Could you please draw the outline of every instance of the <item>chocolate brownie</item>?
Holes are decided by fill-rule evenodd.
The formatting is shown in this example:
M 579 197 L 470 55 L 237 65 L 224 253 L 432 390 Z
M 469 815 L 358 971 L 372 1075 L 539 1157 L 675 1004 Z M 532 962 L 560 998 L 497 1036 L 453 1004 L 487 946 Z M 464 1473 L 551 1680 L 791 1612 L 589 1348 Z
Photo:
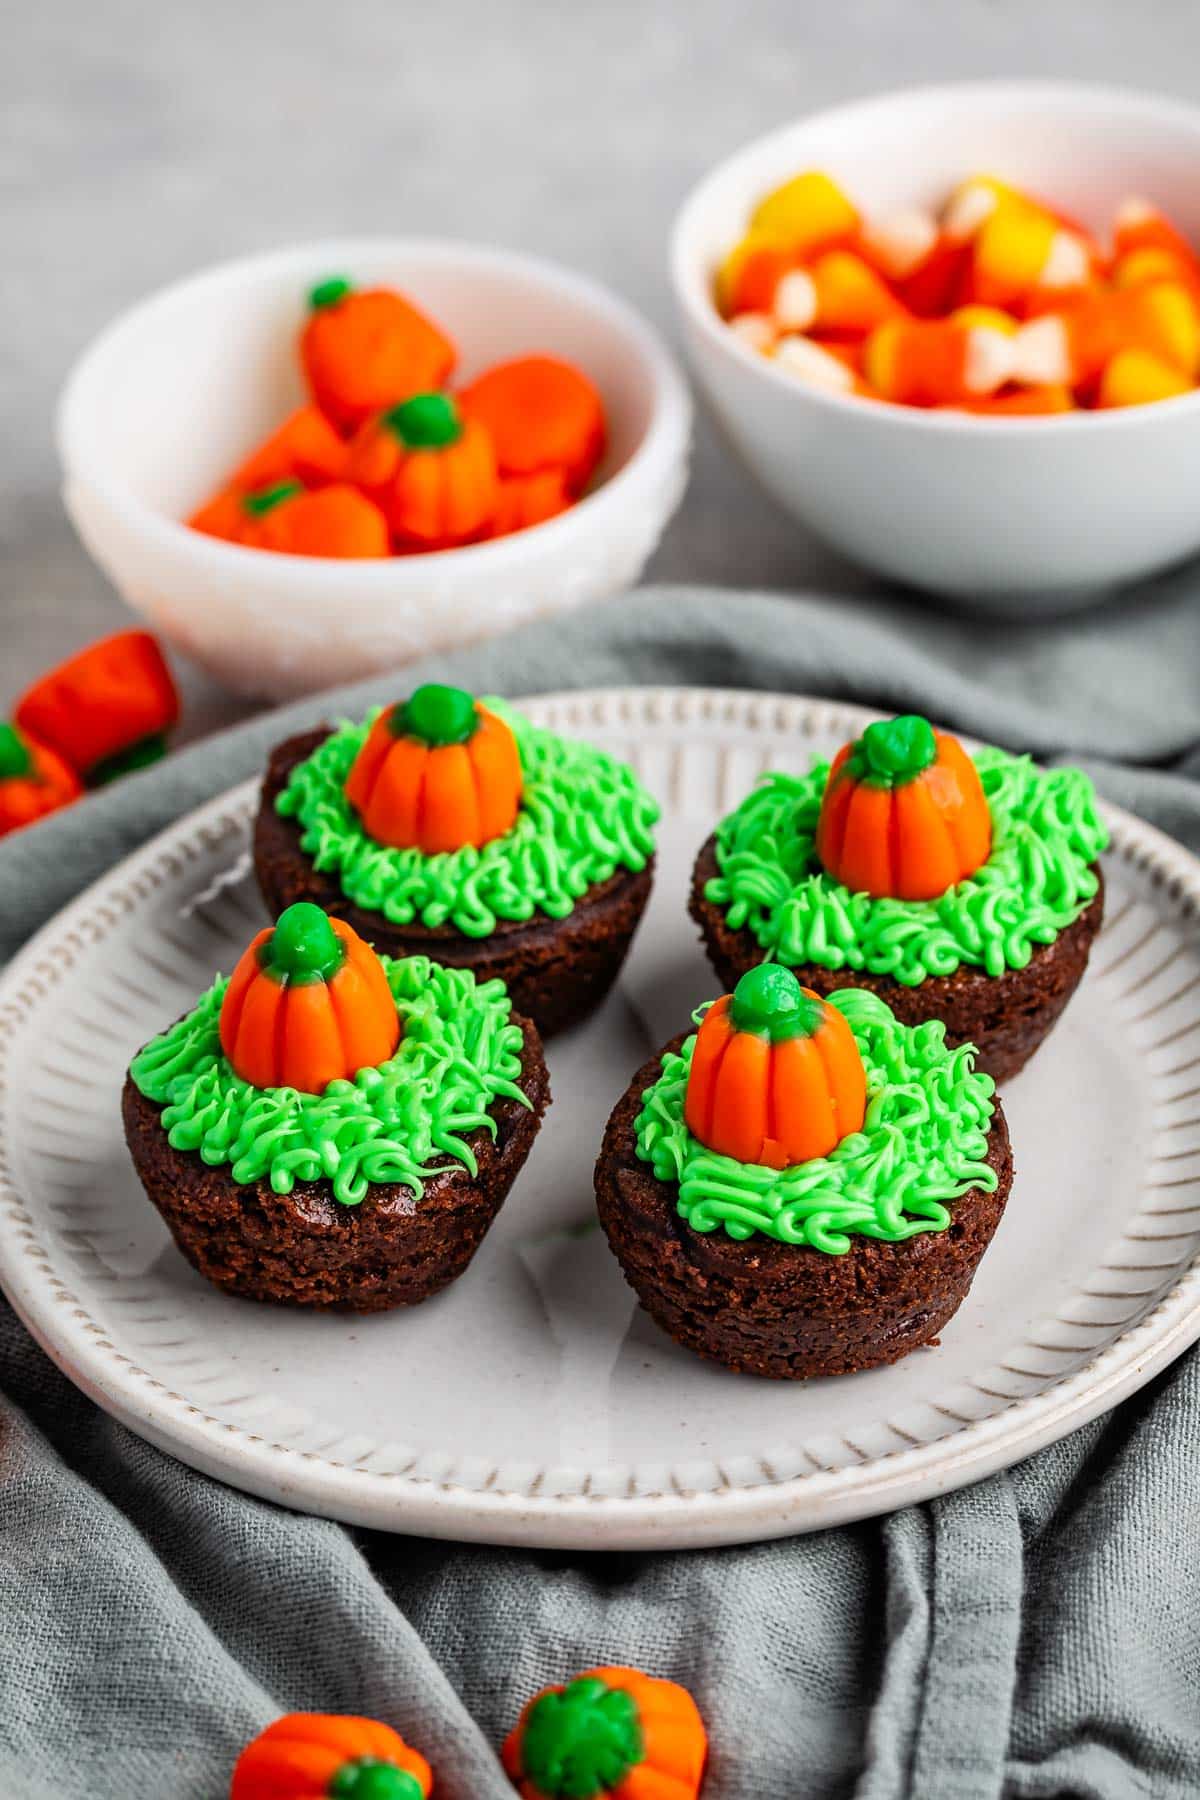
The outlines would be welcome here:
M 1095 896 L 1079 917 L 1049 944 L 1036 946 L 1027 967 L 992 977 L 979 967 L 963 964 L 952 975 L 928 978 L 913 988 L 896 982 L 891 976 L 847 968 L 832 970 L 813 964 L 797 966 L 794 971 L 804 986 L 824 997 L 839 987 L 853 986 L 869 990 L 884 999 L 903 1023 L 913 1026 L 934 1018 L 944 1021 L 948 1044 L 974 1043 L 979 1065 L 999 1083 L 1014 1077 L 1049 1034 L 1082 979 L 1103 916 L 1104 888 L 1100 865 L 1092 865 L 1099 884 Z M 689 910 L 699 926 L 709 958 L 724 988 L 731 991 L 741 975 L 764 959 L 764 950 L 750 929 L 730 930 L 722 909 L 705 898 L 705 885 L 718 874 L 714 835 L 704 843 L 694 867 Z
M 1013 1165 L 1008 1130 L 997 1099 L 985 1158 L 999 1178 L 994 1193 L 974 1186 L 950 1205 L 954 1219 L 945 1231 L 921 1233 L 899 1243 L 852 1236 L 849 1252 L 835 1255 L 757 1235 L 738 1242 L 721 1230 L 697 1233 L 677 1212 L 678 1187 L 657 1177 L 636 1152 L 635 1129 L 644 1091 L 660 1076 L 661 1056 L 683 1043 L 683 1034 L 640 1069 L 611 1116 L 594 1176 L 599 1218 L 624 1273 L 648 1313 L 679 1345 L 737 1371 L 790 1380 L 847 1373 L 897 1361 L 913 1349 L 934 1340 L 965 1299 L 981 1258 L 999 1223 L 1011 1188 Z
M 550 1098 L 548 1076 L 536 1027 L 514 1015 L 524 1032 L 520 1086 L 532 1103 L 532 1111 L 505 1097 L 493 1109 L 498 1138 L 481 1129 L 467 1138 L 479 1164 L 475 1177 L 459 1163 L 428 1179 L 419 1199 L 403 1184 L 375 1184 L 357 1207 L 338 1203 L 327 1181 L 297 1181 L 290 1195 L 277 1194 L 265 1178 L 249 1185 L 235 1182 L 227 1166 L 208 1167 L 196 1153 L 173 1150 L 161 1125 L 161 1109 L 126 1079 L 122 1105 L 127 1142 L 147 1195 L 165 1219 L 181 1252 L 198 1272 L 224 1290 L 257 1300 L 366 1313 L 419 1303 L 455 1280 L 467 1267 L 526 1160 Z
M 564 919 L 538 915 L 531 921 L 500 920 L 489 936 L 472 939 L 448 924 L 429 929 L 418 921 L 400 927 L 349 902 L 334 873 L 318 872 L 301 846 L 301 825 L 277 813 L 274 803 L 294 767 L 307 758 L 330 733 L 325 726 L 289 739 L 273 751 L 265 775 L 254 837 L 254 863 L 260 890 L 273 917 L 294 901 L 309 900 L 349 924 L 378 951 L 394 956 L 424 953 L 447 965 L 471 970 L 479 982 L 498 977 L 506 983 L 515 1010 L 533 1019 L 543 1037 L 562 1030 L 588 1015 L 615 982 L 647 902 L 653 882 L 654 858 L 641 871 L 622 870 L 588 890 Z

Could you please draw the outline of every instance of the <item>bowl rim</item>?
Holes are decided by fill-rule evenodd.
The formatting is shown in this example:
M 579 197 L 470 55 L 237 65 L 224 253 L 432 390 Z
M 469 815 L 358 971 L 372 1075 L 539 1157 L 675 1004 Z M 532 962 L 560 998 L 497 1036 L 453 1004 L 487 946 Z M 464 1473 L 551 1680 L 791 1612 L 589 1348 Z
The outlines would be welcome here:
M 671 222 L 668 263 L 676 304 L 682 317 L 704 340 L 767 386 L 839 415 L 877 422 L 884 431 L 913 431 L 965 439 L 1013 438 L 1045 440 L 1052 436 L 1130 432 L 1145 428 L 1148 420 L 1200 412 L 1200 389 L 1140 406 L 1039 415 L 990 415 L 898 405 L 865 395 L 840 393 L 802 382 L 753 349 L 727 328 L 713 301 L 710 281 L 687 245 L 712 190 L 801 130 L 848 122 L 898 106 L 917 107 L 948 101 L 1009 100 L 1016 106 L 1034 99 L 1060 103 L 1066 112 L 1081 106 L 1101 106 L 1130 115 L 1152 113 L 1195 134 L 1200 169 L 1200 106 L 1170 95 L 1123 85 L 1044 79 L 1017 80 L 1002 78 L 924 84 L 880 90 L 794 117 L 747 142 L 710 167 L 688 189 Z
M 692 425 L 692 405 L 687 380 L 659 331 L 624 298 L 595 279 L 539 255 L 464 239 L 376 234 L 320 239 L 275 247 L 211 264 L 157 287 L 121 311 L 87 342 L 70 366 L 55 407 L 54 435 L 64 486 L 84 482 L 125 525 L 167 552 L 194 556 L 215 575 L 246 575 L 251 568 L 283 570 L 341 586 L 349 579 L 368 589 L 386 589 L 410 571 L 418 579 L 446 566 L 448 556 L 482 571 L 502 573 L 519 562 L 532 534 L 551 551 L 550 536 L 564 544 L 580 513 L 599 524 L 596 514 L 618 505 L 651 464 L 674 462 L 686 455 Z M 335 559 L 291 554 L 224 542 L 192 529 L 184 520 L 167 517 L 95 466 L 78 450 L 88 386 L 100 362 L 155 309 L 209 288 L 307 266 L 343 266 L 382 253 L 416 255 L 435 265 L 508 271 L 572 298 L 625 333 L 641 362 L 651 397 L 649 417 L 641 437 L 623 466 L 563 513 L 505 537 L 436 551 L 408 552 L 375 559 Z

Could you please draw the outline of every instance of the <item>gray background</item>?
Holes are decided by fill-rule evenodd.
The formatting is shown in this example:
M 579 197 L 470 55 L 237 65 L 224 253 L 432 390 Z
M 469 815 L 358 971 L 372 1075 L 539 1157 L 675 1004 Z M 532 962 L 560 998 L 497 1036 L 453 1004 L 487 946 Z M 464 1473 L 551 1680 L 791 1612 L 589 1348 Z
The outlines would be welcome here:
M 443 233 L 509 244 L 555 257 L 612 284 L 673 335 L 663 250 L 670 221 L 683 194 L 708 165 L 757 133 L 810 108 L 891 86 L 957 76 L 1021 74 L 1115 80 L 1197 96 L 1200 17 L 1187 3 L 1132 4 L 1127 0 L 860 0 L 819 6 L 784 0 L 602 0 L 592 7 L 474 0 L 417 6 L 406 0 L 287 0 L 286 5 L 227 0 L 34 0 L 6 9 L 0 65 L 0 190 L 5 246 L 0 268 L 0 430 L 0 708 L 44 665 L 127 616 L 75 540 L 59 503 L 52 429 L 54 398 L 74 355 L 107 320 L 146 291 L 214 260 L 316 235 L 358 231 Z M 859 593 L 867 584 L 760 499 L 702 424 L 690 492 L 651 569 L 652 577 Z M 190 677 L 189 734 L 245 710 Z

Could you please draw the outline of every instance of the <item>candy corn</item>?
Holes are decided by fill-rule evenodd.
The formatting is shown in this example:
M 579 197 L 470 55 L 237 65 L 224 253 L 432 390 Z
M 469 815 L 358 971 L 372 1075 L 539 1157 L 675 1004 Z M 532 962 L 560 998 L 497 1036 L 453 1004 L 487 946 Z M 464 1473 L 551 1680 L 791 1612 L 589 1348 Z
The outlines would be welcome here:
M 1116 211 L 1111 257 L 1085 227 L 1051 202 L 993 174 L 974 174 L 957 185 L 942 208 L 913 205 L 861 218 L 853 200 L 828 176 L 809 169 L 777 188 L 754 207 L 746 233 L 722 261 L 716 276 L 716 301 L 744 345 L 811 385 L 917 406 L 1016 417 L 1152 402 L 1200 386 L 1200 255 L 1172 220 L 1146 200 L 1128 200 Z
M 797 269 L 784 276 L 777 288 L 772 311 L 776 324 L 785 331 L 819 330 L 823 332 L 862 335 L 889 319 L 906 316 L 906 309 L 866 261 L 847 251 L 830 251 L 815 260 L 808 270 Z
M 1117 353 L 1105 367 L 1097 393 L 1096 406 L 1104 409 L 1133 406 L 1174 397 L 1190 391 L 1193 384 L 1177 367 L 1147 351 L 1136 349 L 1127 349 Z
M 1049 314 L 1022 327 L 1013 340 L 1013 378 L 1030 383 L 1066 382 L 1074 387 L 1091 379 L 1122 349 L 1139 349 L 1167 362 L 1193 383 L 1200 366 L 1200 319 L 1188 290 L 1178 283 L 1159 283 L 1105 294 L 1081 302 L 1059 314 Z
M 948 321 L 895 321 L 879 327 L 865 342 L 862 368 L 867 382 L 884 398 L 921 407 L 953 403 L 989 394 L 1011 377 L 1012 339 L 988 327 L 964 327 Z

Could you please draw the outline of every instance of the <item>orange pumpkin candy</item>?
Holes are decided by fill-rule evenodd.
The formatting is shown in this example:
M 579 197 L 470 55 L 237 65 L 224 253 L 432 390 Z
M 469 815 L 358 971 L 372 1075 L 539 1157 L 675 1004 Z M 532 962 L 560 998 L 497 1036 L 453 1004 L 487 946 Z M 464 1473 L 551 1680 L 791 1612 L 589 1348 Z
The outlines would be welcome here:
M 841 1012 L 800 985 L 794 974 L 778 964 L 760 964 L 742 977 L 733 995 L 720 998 L 707 1010 L 695 1043 L 685 1099 L 685 1122 L 693 1137 L 713 1151 L 741 1162 L 781 1169 L 829 1154 L 843 1138 L 863 1128 L 867 1077 L 850 1027 Z
M 697 1800 L 708 1748 L 705 1729 L 693 1698 L 679 1685 L 621 1665 L 589 1669 L 565 1686 L 545 1688 L 527 1704 L 501 1751 L 503 1765 L 524 1800 L 560 1800 L 586 1793 L 596 1800 Z
M 413 848 L 430 855 L 484 844 L 510 830 L 516 819 L 522 794 L 522 774 L 518 748 L 510 727 L 463 690 L 429 683 L 415 691 L 408 701 L 385 711 L 376 719 L 349 773 L 344 790 L 370 838 L 392 848 Z
M 235 1072 L 252 1086 L 320 1093 L 335 1079 L 352 1079 L 362 1068 L 380 1065 L 394 1054 L 402 1030 L 385 970 L 372 949 L 348 926 L 307 901 L 287 907 L 275 926 L 258 932 L 235 968 L 222 1003 L 219 1026 L 221 1047 Z
M 349 281 L 335 276 L 315 286 L 309 295 L 310 315 L 300 338 L 300 358 L 313 400 L 338 429 L 350 433 L 372 414 L 420 392 L 438 387 L 447 379 L 455 360 L 455 346 L 436 325 L 404 296 L 388 289 L 355 290 Z
M 431 392 L 418 394 L 367 422 L 348 447 L 345 476 L 379 506 L 399 542 L 411 548 L 430 550 L 460 546 L 484 532 L 494 516 L 498 498 L 497 466 L 491 439 L 481 423 L 464 416 L 451 396 Z
M 976 871 L 991 853 L 991 816 L 975 765 L 954 736 L 935 731 L 926 720 L 912 714 L 871 724 L 858 739 L 840 749 L 831 767 L 816 829 L 816 854 L 827 874 L 853 891 L 908 900 L 932 900 Z
M 0 837 L 30 824 L 72 802 L 83 794 L 82 784 L 72 769 L 54 750 L 37 742 L 11 724 L 0 722 Z
M 427 1800 L 433 1782 L 429 1763 L 389 1726 L 361 1717 L 294 1712 L 277 1720 L 246 1746 L 234 1767 L 229 1800 Z

